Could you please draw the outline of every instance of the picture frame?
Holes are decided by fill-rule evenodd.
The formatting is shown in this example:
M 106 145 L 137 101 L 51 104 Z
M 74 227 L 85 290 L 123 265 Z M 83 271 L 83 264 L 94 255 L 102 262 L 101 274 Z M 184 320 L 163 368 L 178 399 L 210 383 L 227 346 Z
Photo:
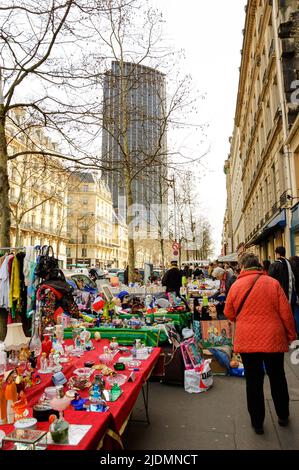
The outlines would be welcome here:
M 107 285 L 102 285 L 101 288 L 102 291 L 106 301 L 109 303 L 112 301 L 113 297 L 114 297 L 112 292 L 110 286 L 106 284 Z

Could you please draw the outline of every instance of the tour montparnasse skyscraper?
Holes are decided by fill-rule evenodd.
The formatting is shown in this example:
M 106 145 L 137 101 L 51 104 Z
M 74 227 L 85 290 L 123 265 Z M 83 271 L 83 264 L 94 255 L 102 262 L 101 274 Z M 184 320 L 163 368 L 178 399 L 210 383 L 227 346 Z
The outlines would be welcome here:
M 103 170 L 103 176 L 111 191 L 114 208 L 118 209 L 123 202 L 125 195 L 124 180 L 122 142 L 122 121 L 125 113 L 128 150 L 133 168 L 138 174 L 132 183 L 133 203 L 147 207 L 151 204 L 161 204 L 161 190 L 165 185 L 164 179 L 167 174 L 167 141 L 165 128 L 166 88 L 165 75 L 157 70 L 138 64 L 127 62 L 122 62 L 122 73 L 119 61 L 112 61 L 111 70 L 105 72 L 103 94 L 103 124 L 102 147 L 102 162 L 107 171 Z M 121 86 L 125 83 L 126 92 L 121 94 Z M 152 160 L 151 155 L 156 155 Z M 125 112 L 121 112 L 125 107 Z M 143 162 L 148 162 L 144 166 Z

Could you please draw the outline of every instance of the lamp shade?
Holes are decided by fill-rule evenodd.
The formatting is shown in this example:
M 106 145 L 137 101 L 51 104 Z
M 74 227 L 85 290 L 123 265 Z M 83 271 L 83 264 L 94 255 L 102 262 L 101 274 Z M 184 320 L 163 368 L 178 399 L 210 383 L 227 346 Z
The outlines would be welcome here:
M 12 323 L 7 325 L 7 333 L 4 341 L 5 349 L 6 350 L 8 351 L 13 350 L 20 350 L 23 348 L 28 346 L 28 344 L 29 338 L 26 337 L 24 333 L 22 323 Z

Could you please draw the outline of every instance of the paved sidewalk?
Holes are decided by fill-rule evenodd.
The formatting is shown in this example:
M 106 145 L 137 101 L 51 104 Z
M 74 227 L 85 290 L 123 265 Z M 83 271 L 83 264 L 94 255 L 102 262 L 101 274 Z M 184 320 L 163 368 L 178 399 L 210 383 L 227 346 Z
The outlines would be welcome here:
M 199 394 L 187 394 L 182 387 L 165 385 L 157 382 L 150 383 L 150 413 L 151 425 L 140 423 L 129 423 L 125 438 L 125 448 L 129 450 L 154 450 L 165 449 L 174 450 L 178 449 L 195 450 L 295 450 L 299 450 L 299 365 L 291 365 L 288 355 L 286 359 L 286 371 L 289 387 L 291 420 L 288 427 L 283 428 L 278 425 L 267 378 L 265 378 L 266 417 L 264 425 L 265 434 L 261 436 L 255 434 L 251 426 L 245 400 L 245 382 L 244 378 L 224 377 L 218 376 L 214 377 L 214 386 L 208 392 Z M 140 395 L 133 414 L 133 419 L 141 419 L 145 416 L 141 397 Z

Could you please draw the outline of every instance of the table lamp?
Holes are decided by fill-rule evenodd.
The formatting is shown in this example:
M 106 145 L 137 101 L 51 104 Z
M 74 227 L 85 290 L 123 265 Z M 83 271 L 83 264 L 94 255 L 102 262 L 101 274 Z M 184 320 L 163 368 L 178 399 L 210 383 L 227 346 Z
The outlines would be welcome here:
M 12 323 L 7 325 L 7 333 L 4 342 L 6 352 L 7 351 L 12 351 L 12 354 L 9 360 L 10 363 L 14 364 L 18 364 L 18 354 L 15 353 L 18 352 L 23 348 L 27 347 L 30 339 L 25 336 L 23 329 L 22 323 Z

